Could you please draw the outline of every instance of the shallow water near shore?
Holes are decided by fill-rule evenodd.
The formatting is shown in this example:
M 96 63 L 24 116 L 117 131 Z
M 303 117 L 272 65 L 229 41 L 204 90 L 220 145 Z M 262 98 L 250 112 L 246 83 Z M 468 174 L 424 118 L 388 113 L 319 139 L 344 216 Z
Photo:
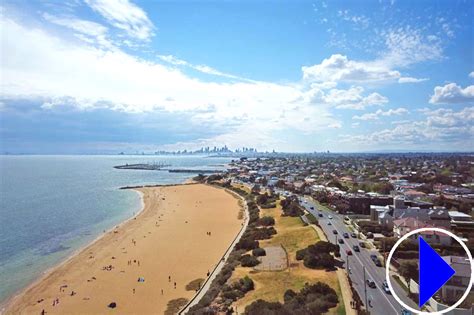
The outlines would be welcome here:
M 130 185 L 181 183 L 195 175 L 184 173 L 170 173 L 165 171 L 123 170 L 114 169 L 113 165 L 152 162 L 171 164 L 173 168 L 219 169 L 232 159 L 189 156 L 0 156 L 0 302 L 4 302 L 9 296 L 30 283 L 44 272 L 102 234 L 102 232 L 129 218 L 141 208 L 140 196 L 132 190 L 120 190 L 119 187 Z

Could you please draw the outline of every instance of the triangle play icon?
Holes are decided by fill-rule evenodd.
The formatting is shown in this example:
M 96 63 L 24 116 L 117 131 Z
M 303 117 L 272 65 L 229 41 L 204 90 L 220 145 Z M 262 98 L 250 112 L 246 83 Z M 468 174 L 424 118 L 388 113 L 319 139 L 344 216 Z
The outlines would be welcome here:
M 455 274 L 455 270 L 439 256 L 433 248 L 420 236 L 418 237 L 419 243 L 419 304 L 420 308 L 454 275 Z

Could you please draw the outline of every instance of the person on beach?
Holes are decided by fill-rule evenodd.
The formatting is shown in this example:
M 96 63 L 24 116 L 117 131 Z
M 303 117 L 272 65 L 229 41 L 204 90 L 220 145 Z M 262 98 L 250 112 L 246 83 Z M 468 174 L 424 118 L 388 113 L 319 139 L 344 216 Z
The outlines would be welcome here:
M 133 288 L 133 294 L 135 294 L 135 288 Z
M 162 288 L 161 290 L 161 294 L 162 296 L 164 292 Z
M 176 290 L 176 282 L 174 282 L 174 287 Z
M 171 282 L 171 276 L 169 276 L 169 282 Z

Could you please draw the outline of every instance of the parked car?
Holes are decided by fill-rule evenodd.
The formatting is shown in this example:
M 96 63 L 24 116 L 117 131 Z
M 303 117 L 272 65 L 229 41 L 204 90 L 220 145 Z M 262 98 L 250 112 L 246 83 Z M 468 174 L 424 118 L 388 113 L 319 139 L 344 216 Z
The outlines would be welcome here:
M 372 288 L 376 288 L 376 285 L 374 281 L 370 279 L 367 279 L 366 282 L 368 287 Z
M 337 230 L 334 230 L 332 231 L 334 235 L 337 235 L 338 234 Z
M 332 225 L 332 223 L 330 222 L 327 223 L 328 225 Z
M 379 259 L 375 259 L 374 262 L 377 267 L 382 267 L 382 264 L 380 260 Z
M 343 237 L 345 238 L 349 238 L 349 234 L 347 233 L 343 233 Z
M 360 252 L 360 250 L 359 246 L 355 245 L 353 245 L 353 250 L 356 252 Z
M 333 217 L 330 215 L 328 215 L 328 219 L 332 219 Z
M 312 210 L 314 210 L 314 207 L 312 206 L 309 208 Z
M 412 312 L 409 311 L 405 309 L 402 309 L 401 314 L 402 315 L 412 315 Z
M 321 213 L 318 214 L 319 217 L 323 217 L 323 214 Z
M 341 238 L 339 239 L 338 240 L 339 245 L 340 244 L 344 244 L 344 240 Z
M 366 246 L 365 242 L 359 242 L 359 246 L 362 248 L 366 248 Z
M 374 262 L 377 258 L 378 260 L 378 256 L 376 254 L 372 254 L 371 253 L 370 257 Z
M 352 234 L 351 232 L 351 237 L 353 238 L 357 238 L 357 234 L 353 232 Z
M 346 253 L 348 256 L 352 255 L 352 252 L 349 248 L 347 251 L 346 249 Z
M 373 239 L 374 237 L 373 233 L 372 232 L 368 232 L 367 235 L 367 239 Z
M 391 294 L 390 289 L 388 286 L 387 280 L 386 282 L 385 280 L 382 284 L 382 287 L 385 292 L 385 293 L 390 294 Z

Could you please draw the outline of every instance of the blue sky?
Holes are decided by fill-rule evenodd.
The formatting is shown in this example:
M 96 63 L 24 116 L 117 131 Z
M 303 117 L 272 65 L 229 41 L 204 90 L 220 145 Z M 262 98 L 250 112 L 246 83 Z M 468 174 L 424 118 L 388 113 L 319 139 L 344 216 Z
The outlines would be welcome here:
M 186 149 L 218 145 L 255 147 L 260 150 L 300 152 L 332 150 L 341 152 L 395 150 L 473 151 L 474 147 L 474 5 L 472 1 L 173 1 L 81 0 L 45 1 L 2 1 L 1 12 L 0 151 L 16 153 L 104 153 Z

